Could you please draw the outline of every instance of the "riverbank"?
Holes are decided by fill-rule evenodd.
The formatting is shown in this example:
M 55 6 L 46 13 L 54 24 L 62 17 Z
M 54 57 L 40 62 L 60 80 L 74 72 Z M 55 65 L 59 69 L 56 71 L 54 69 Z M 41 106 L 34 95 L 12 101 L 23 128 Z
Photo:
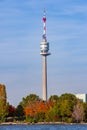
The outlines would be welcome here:
M 2 122 L 4 123 L 0 123 L 0 125 L 75 125 L 82 124 L 80 125 L 86 124 L 87 126 L 87 123 L 81 122 L 83 123 L 73 123 L 59 122 L 40 122 L 36 123 L 22 122 Z

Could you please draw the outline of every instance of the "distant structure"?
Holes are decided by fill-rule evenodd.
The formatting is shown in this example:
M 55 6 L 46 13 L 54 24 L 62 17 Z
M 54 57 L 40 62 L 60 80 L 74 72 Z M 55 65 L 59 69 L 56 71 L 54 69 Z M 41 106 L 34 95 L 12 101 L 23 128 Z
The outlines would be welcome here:
M 42 72 L 43 74 L 42 73 L 43 77 L 43 101 L 47 101 L 47 56 L 50 55 L 49 50 L 49 42 L 47 42 L 46 33 L 46 12 L 44 9 L 44 14 L 42 19 L 43 23 L 43 31 L 42 40 L 40 44 L 40 53 L 42 56 L 42 58 L 43 62 L 42 60 L 43 64 Z
M 79 101 L 86 102 L 87 102 L 87 94 L 75 94 L 75 96 L 79 99 L 81 100 Z

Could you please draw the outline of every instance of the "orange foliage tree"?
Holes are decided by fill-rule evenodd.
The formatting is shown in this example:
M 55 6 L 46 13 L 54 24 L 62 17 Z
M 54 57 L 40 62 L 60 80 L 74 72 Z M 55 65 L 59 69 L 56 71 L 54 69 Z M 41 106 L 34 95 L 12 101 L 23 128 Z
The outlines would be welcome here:
M 28 116 L 28 115 L 33 116 L 37 114 L 38 113 L 46 113 L 50 108 L 51 107 L 55 104 L 51 101 L 46 102 L 40 101 L 34 101 L 36 102 L 31 102 L 25 107 L 24 112 L 25 110 L 25 115 Z

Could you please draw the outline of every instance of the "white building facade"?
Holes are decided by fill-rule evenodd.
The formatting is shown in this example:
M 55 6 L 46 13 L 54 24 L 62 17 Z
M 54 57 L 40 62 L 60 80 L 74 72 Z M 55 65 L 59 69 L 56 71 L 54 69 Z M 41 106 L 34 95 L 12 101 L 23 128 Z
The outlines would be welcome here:
M 87 94 L 75 94 L 75 96 L 83 102 L 87 102 Z

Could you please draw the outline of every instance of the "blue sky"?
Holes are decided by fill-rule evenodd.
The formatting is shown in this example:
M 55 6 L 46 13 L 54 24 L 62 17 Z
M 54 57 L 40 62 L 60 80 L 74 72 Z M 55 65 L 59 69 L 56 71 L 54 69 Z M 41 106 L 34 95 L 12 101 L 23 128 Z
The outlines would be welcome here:
M 43 27 L 42 21 L 43 13 L 44 8 L 46 8 L 47 16 L 47 39 L 50 44 L 50 49 L 51 55 L 47 57 L 48 63 L 48 96 L 55 94 L 60 95 L 63 93 L 71 93 L 75 94 L 78 93 L 87 93 L 87 0 L 43 0 L 45 1 L 37 0 L 39 1 L 33 0 L 0 0 L 0 83 L 6 85 L 7 96 L 9 103 L 16 106 L 22 99 L 24 97 L 31 93 L 35 93 L 42 98 L 42 58 L 40 55 L 40 43 L 42 39 Z

